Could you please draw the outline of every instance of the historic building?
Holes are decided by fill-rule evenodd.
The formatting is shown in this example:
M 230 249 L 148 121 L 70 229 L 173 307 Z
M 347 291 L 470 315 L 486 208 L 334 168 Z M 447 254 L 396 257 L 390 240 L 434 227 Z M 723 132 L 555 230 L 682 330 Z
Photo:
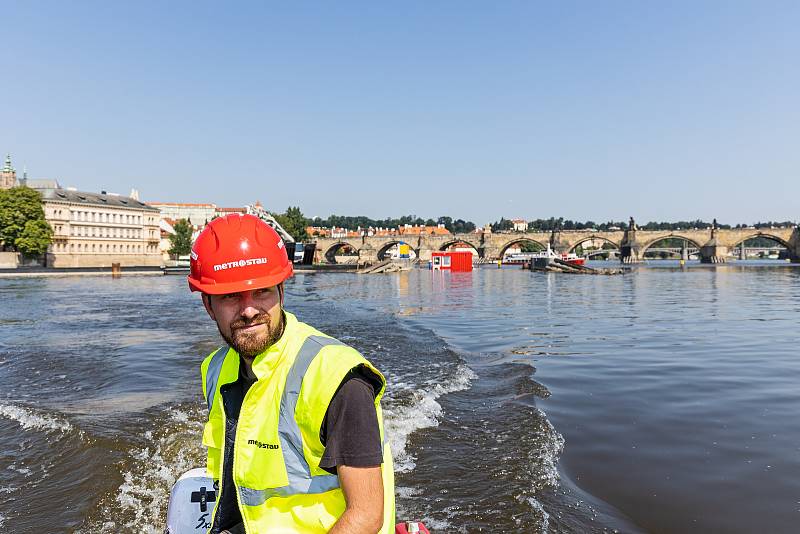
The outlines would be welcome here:
M 149 206 L 156 208 L 160 211 L 160 216 L 165 219 L 170 219 L 174 221 L 182 220 L 186 220 L 195 225 L 203 226 L 213 219 L 217 214 L 217 205 L 210 203 L 186 203 L 164 202 L 148 202 Z
M 7 155 L 4 164 L 0 173 L 0 189 L 8 189 L 13 187 L 17 184 L 16 171 L 13 167 L 11 161 L 10 155 Z
M 47 267 L 108 267 L 117 262 L 123 267 L 146 266 L 161 266 L 163 262 L 159 244 L 161 238 L 159 224 L 159 210 L 134 198 L 105 193 L 92 193 L 60 188 L 36 188 L 42 193 L 45 216 L 54 232 L 52 242 L 47 251 Z

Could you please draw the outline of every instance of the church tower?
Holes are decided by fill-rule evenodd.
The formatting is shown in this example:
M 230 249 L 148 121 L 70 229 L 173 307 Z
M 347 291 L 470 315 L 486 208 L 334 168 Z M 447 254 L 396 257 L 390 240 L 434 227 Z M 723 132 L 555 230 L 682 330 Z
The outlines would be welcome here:
M 10 155 L 7 155 L 4 166 L 0 172 L 0 189 L 9 189 L 15 186 L 16 180 L 16 170 L 12 167 Z

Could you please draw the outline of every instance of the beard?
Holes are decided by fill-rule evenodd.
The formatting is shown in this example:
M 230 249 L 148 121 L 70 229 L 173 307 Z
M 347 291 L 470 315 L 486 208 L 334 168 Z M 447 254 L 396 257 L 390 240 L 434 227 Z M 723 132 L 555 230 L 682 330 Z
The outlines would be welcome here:
M 281 310 L 281 317 L 277 328 L 273 328 L 269 314 L 260 314 L 248 320 L 242 319 L 238 319 L 230 324 L 231 335 L 227 336 L 220 328 L 220 334 L 224 339 L 240 356 L 251 359 L 262 353 L 277 342 L 283 334 L 284 324 L 283 312 Z M 240 329 L 247 327 L 254 326 L 263 324 L 266 328 L 266 332 L 245 332 Z

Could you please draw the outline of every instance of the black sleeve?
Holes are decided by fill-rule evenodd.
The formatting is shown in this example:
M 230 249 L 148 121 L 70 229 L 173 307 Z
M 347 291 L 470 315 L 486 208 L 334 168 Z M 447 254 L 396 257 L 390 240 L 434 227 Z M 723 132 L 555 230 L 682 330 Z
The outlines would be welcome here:
M 380 466 L 383 460 L 380 433 L 375 406 L 376 387 L 380 389 L 380 382 L 366 369 L 356 368 L 347 375 L 340 385 L 329 406 L 320 429 L 320 438 L 326 448 L 320 463 L 321 468 L 336 475 L 336 465 L 342 465 L 358 467 Z

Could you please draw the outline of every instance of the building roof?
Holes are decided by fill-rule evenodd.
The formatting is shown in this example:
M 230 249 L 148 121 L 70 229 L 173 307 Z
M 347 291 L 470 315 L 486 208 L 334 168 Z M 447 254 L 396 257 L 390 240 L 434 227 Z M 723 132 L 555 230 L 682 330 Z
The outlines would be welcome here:
M 150 206 L 140 201 L 128 197 L 111 194 L 85 192 L 60 188 L 58 189 L 47 189 L 42 192 L 43 200 L 61 201 L 82 204 L 110 207 L 135 209 L 158 212 L 158 208 Z
M 208 203 L 189 203 L 167 202 L 148 202 L 147 204 L 151 206 L 164 206 L 187 207 L 197 207 L 212 208 L 216 209 L 216 205 Z
M 449 235 L 452 233 L 442 226 L 415 226 L 405 225 L 398 228 L 400 235 L 419 235 L 423 234 L 438 235 Z
M 61 187 L 57 180 L 53 179 L 28 179 L 24 182 L 26 186 L 32 189 L 39 190 L 56 189 L 60 189 Z
M 219 213 L 246 213 L 247 210 L 246 207 L 236 208 L 237 207 L 230 208 L 232 207 L 226 208 L 219 207 L 215 209 Z

